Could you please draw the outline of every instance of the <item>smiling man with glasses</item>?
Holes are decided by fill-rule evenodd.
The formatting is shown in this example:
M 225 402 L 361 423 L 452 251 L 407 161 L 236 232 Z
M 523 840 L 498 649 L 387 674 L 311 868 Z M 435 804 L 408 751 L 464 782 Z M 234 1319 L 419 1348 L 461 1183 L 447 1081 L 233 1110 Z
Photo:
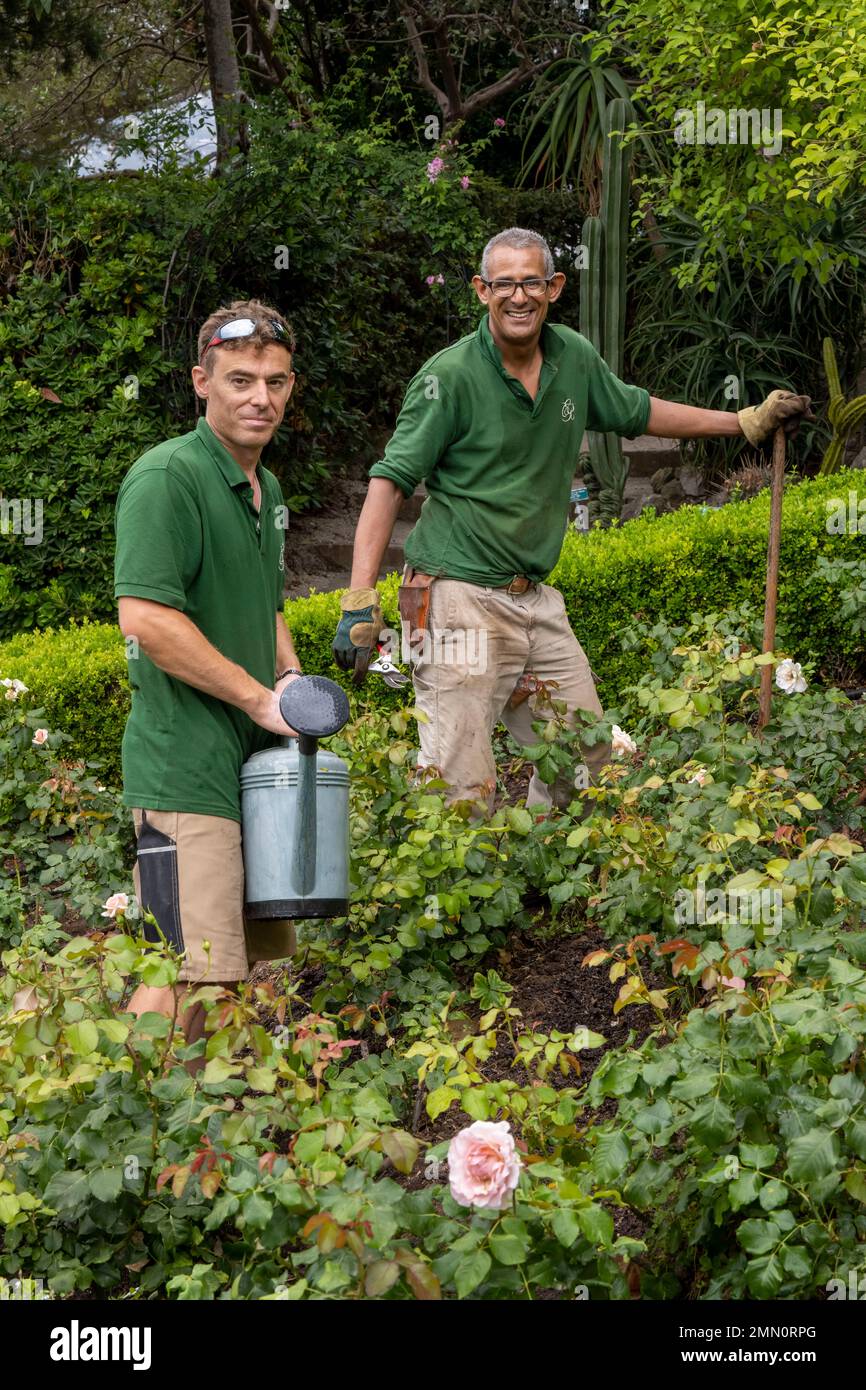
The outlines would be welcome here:
M 400 611 L 415 640 L 419 657 L 414 668 L 415 705 L 427 718 L 419 723 L 420 767 L 437 767 L 450 787 L 449 800 L 474 800 L 491 810 L 497 781 L 490 736 L 500 718 L 519 745 L 533 745 L 532 721 L 541 717 L 533 692 L 535 680 L 558 683 L 557 697 L 573 709 L 602 714 L 589 662 L 570 627 L 561 593 L 543 582 L 557 562 L 567 525 L 569 498 L 585 429 L 634 437 L 645 433 L 669 437 L 743 436 L 757 445 L 780 423 L 793 431 L 809 406 L 808 398 L 777 390 L 762 405 L 734 413 L 664 401 L 618 379 L 583 335 L 545 319 L 566 284 L 543 237 L 532 231 L 510 227 L 487 242 L 473 285 L 485 312 L 476 331 L 431 357 L 409 383 L 393 437 L 375 466 L 355 537 L 352 574 L 333 648 L 336 661 L 362 680 L 382 622 L 375 584 L 401 502 L 425 479 L 428 496 L 407 542 Z M 534 773 L 526 802 L 565 806 L 611 756 L 609 744 L 583 748 L 585 776 L 561 777 L 551 791 Z

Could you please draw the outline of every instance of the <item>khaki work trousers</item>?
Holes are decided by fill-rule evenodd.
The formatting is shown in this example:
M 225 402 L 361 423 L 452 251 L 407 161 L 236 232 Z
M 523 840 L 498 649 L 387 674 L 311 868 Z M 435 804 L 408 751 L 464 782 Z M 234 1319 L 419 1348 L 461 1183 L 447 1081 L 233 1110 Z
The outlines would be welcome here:
M 247 919 L 244 913 L 244 872 L 241 825 L 233 819 L 195 813 L 132 808 L 138 854 L 133 871 L 134 890 L 140 905 L 151 910 L 165 938 L 177 951 L 186 953 L 178 974 L 179 980 L 208 984 L 245 980 L 254 962 L 289 958 L 297 950 L 294 924 L 290 920 L 260 921 Z M 143 924 L 144 936 L 155 943 L 161 938 L 150 923 Z M 203 944 L 210 941 L 209 958 Z
M 579 708 L 600 716 L 602 711 L 588 661 L 568 622 L 563 595 L 551 586 L 539 584 L 519 596 L 457 580 L 436 577 L 431 588 L 427 638 L 414 671 L 416 706 L 429 720 L 418 724 L 420 743 L 419 767 L 437 767 L 450 787 L 447 800 L 480 799 L 492 813 L 496 782 L 496 770 L 491 743 L 492 730 L 500 719 L 518 745 L 525 746 L 539 742 L 531 722 L 549 718 L 550 710 L 538 709 L 533 694 L 512 710 L 507 704 L 520 677 L 528 672 L 544 682 L 558 682 L 552 698 L 565 701 L 569 712 Z M 559 776 L 551 791 L 534 770 L 525 804 L 565 807 L 581 793 L 575 787 L 575 774 Z M 610 743 L 581 747 L 590 785 L 597 782 L 600 768 L 612 759 Z

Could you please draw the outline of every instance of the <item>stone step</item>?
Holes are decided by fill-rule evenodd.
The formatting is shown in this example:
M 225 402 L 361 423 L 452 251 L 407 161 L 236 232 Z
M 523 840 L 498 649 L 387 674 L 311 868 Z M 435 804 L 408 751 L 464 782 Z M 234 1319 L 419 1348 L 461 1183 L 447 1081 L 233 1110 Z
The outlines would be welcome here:
M 331 571 L 350 571 L 353 559 L 354 542 L 324 542 L 299 548 L 295 558 L 296 569 L 299 562 L 313 568 L 319 573 Z M 404 544 L 415 522 L 398 518 L 384 555 L 379 578 L 396 569 L 402 569 L 404 561 Z
M 677 466 L 683 462 L 678 440 L 642 435 L 633 440 L 624 438 L 620 441 L 625 459 L 629 462 L 629 476 L 649 478 L 661 466 Z M 583 436 L 582 451 L 587 451 L 589 446 L 586 435 Z

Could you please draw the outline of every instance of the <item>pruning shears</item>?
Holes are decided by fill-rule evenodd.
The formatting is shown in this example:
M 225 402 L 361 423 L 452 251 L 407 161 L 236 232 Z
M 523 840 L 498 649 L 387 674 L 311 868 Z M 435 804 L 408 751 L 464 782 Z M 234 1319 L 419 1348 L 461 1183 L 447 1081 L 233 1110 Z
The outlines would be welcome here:
M 408 682 L 409 677 L 392 662 L 390 656 L 383 650 L 385 643 L 377 643 L 378 656 L 375 661 L 371 662 L 367 669 L 368 673 L 381 675 L 386 684 L 392 688 L 400 688 Z

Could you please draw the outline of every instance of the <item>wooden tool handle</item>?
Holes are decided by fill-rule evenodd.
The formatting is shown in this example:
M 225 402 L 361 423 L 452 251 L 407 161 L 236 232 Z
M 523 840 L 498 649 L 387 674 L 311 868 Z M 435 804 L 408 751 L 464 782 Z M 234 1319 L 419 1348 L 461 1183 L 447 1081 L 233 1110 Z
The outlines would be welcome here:
M 774 434 L 771 494 L 771 510 L 769 531 L 763 643 L 763 653 L 774 650 L 775 638 L 778 579 L 786 441 L 783 427 L 778 427 Z M 760 693 L 758 729 L 762 729 L 769 721 L 772 692 L 772 665 L 762 666 Z

